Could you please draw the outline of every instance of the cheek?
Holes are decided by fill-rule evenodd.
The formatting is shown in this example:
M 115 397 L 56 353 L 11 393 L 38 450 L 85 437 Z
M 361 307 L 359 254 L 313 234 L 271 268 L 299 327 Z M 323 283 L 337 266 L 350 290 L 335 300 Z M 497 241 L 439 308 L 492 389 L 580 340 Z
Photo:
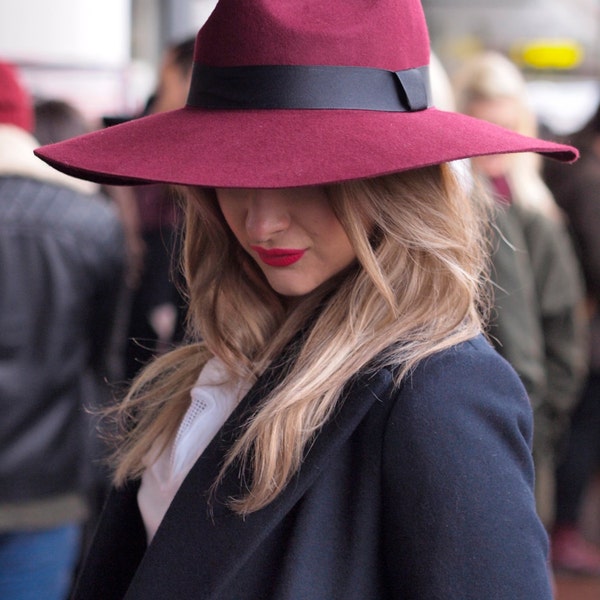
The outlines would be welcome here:
M 239 241 L 243 228 L 243 211 L 240 210 L 239 203 L 230 202 L 219 200 L 218 204 L 226 224 Z
M 351 264 L 356 258 L 356 254 L 348 238 L 344 237 L 340 244 L 340 257 L 342 269 Z
M 328 240 L 326 245 L 327 249 L 328 260 L 332 266 L 340 270 L 346 267 L 356 258 L 356 254 L 346 233 L 338 221 L 335 221 L 325 233 L 324 239 Z
M 323 209 L 314 215 L 314 219 L 311 230 L 313 234 L 313 239 L 317 240 L 315 246 L 315 250 L 318 254 L 324 266 L 328 271 L 333 270 L 341 270 L 350 264 L 357 257 L 348 236 L 343 226 L 333 211 L 329 208 Z

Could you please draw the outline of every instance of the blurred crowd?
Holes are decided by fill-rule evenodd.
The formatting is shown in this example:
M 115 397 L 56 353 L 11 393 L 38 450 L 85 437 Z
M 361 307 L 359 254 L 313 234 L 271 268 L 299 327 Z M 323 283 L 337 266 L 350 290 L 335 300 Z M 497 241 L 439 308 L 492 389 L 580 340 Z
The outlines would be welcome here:
M 181 213 L 167 185 L 111 187 L 79 181 L 55 172 L 32 155 L 35 147 L 69 138 L 119 120 L 107 118 L 103 124 L 88 123 L 77 108 L 60 98 L 31 98 L 14 66 L 0 62 L 0 462 L 0 597 L 65 599 L 107 490 L 109 476 L 102 464 L 106 441 L 97 428 L 100 410 L 114 399 L 150 358 L 179 343 L 185 335 L 185 299 L 177 266 Z M 484 156 L 457 165 L 467 186 L 484 186 L 497 202 L 490 217 L 491 291 L 494 301 L 489 320 L 489 339 L 519 374 L 529 394 L 536 422 L 533 444 L 538 511 L 551 539 L 551 558 L 554 570 L 600 576 L 600 531 L 590 528 L 589 505 L 600 514 L 600 311 L 600 109 L 583 129 L 567 139 L 581 150 L 581 160 L 567 167 L 532 154 Z M 539 124 L 528 97 L 525 76 L 506 56 L 486 51 L 467 60 L 450 78 L 434 56 L 432 70 L 435 105 L 490 121 L 528 135 L 537 135 Z M 185 104 L 193 60 L 193 39 L 186 39 L 165 50 L 156 90 L 138 116 L 179 108 Z

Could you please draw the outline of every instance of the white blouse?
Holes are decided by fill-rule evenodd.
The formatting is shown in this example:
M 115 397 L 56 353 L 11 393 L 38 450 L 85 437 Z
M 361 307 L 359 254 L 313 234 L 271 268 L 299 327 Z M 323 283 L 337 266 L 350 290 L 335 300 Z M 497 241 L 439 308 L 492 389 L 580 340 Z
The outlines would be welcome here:
M 191 399 L 189 407 L 183 418 L 173 442 L 160 453 L 160 441 L 156 441 L 143 461 L 146 468 L 142 477 L 137 499 L 140 511 L 146 529 L 148 544 L 152 540 L 170 504 L 181 484 L 194 464 L 233 411 L 236 406 L 250 388 L 250 382 L 243 380 L 230 380 L 224 365 L 218 358 L 212 357 L 204 366 L 195 385 L 191 391 Z

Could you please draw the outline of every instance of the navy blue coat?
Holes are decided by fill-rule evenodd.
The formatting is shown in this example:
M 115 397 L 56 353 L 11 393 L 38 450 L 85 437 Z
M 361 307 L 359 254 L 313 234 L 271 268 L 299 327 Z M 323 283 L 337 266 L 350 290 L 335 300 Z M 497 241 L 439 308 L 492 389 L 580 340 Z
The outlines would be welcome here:
M 151 545 L 145 549 L 144 532 L 136 504 L 136 484 L 112 492 L 74 598 L 78 600 L 156 600 L 160 599 L 231 600 L 409 600 L 549 600 L 551 596 L 546 562 L 547 538 L 535 512 L 531 450 L 532 419 L 529 403 L 516 374 L 481 336 L 426 359 L 399 389 L 393 386 L 392 373 L 384 369 L 373 375 L 356 377 L 346 392 L 343 404 L 312 445 L 297 477 L 269 506 L 242 519 L 225 508 L 224 499 L 240 490 L 235 468 L 225 479 L 210 510 L 206 495 L 245 407 L 240 406 L 192 469 L 172 503 Z M 267 373 L 241 404 L 253 405 L 272 384 Z

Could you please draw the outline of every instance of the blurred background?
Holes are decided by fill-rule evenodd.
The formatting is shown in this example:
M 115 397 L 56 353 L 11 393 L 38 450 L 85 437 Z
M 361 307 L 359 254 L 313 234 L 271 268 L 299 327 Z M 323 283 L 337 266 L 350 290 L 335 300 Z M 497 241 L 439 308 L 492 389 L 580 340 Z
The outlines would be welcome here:
M 163 50 L 172 42 L 180 40 L 195 33 L 214 8 L 215 0 L 72 0 L 19 0 L 0 0 L 0 56 L 18 65 L 25 82 L 36 97 L 61 97 L 75 105 L 88 117 L 94 119 L 105 114 L 133 114 L 142 108 L 155 86 Z
M 493 0 L 422 0 L 430 30 L 432 46 L 450 73 L 464 60 L 481 50 L 495 50 L 507 55 L 522 68 L 527 78 L 531 97 L 542 124 L 558 134 L 566 134 L 579 128 L 593 114 L 600 96 L 598 81 L 600 70 L 600 2 L 596 0 L 504 0 L 500 3 Z
M 16 64 L 24 81 L 35 100 L 62 99 L 77 109 L 94 128 L 107 125 L 109 118 L 119 119 L 182 106 L 190 74 L 189 49 L 167 55 L 165 51 L 195 35 L 215 6 L 215 0 L 0 0 L 0 58 Z M 451 79 L 467 61 L 485 51 L 494 51 L 512 59 L 525 79 L 528 101 L 537 118 L 542 137 L 568 139 L 590 120 L 600 103 L 600 0 L 422 0 L 429 28 L 432 48 Z M 162 276 L 164 285 L 171 289 L 169 264 L 171 248 L 164 244 L 177 229 L 171 201 L 163 198 L 161 189 L 151 188 L 148 198 L 139 189 L 134 198 L 121 189 L 104 190 L 119 208 L 126 239 L 128 293 L 121 323 L 116 323 L 123 340 L 142 339 L 141 349 L 156 337 L 160 343 L 153 351 L 162 351 L 160 344 L 176 341 L 175 313 L 164 312 L 173 302 L 158 303 L 151 285 L 146 283 L 146 274 Z M 597 600 L 600 596 L 600 458 L 592 466 L 594 473 L 580 512 L 581 528 L 594 547 L 584 547 L 586 564 L 572 577 L 557 570 L 556 600 Z M 91 532 L 106 486 L 101 472 L 89 527 Z M 149 316 L 152 334 L 135 332 L 131 326 L 136 315 Z M 179 84 L 186 84 L 182 94 L 164 94 L 173 81 L 173 72 L 179 73 Z M 600 187 L 600 130 L 598 134 L 597 183 L 588 186 L 594 194 Z M 594 239 L 600 239 L 600 216 L 593 221 Z M 148 293 L 148 310 L 138 309 L 137 298 L 143 298 Z M 162 101 L 152 106 L 150 100 L 157 98 Z M 600 370 L 594 374 L 600 386 Z M 600 423 L 600 405 L 595 413 Z M 135 355 L 137 369 L 142 361 Z
M 35 95 L 43 97 L 65 96 L 89 117 L 110 114 L 133 114 L 140 109 L 154 88 L 162 51 L 171 43 L 194 34 L 214 8 L 214 0 L 53 0 L 0 0 L 0 54 L 18 64 Z M 450 74 L 465 59 L 483 49 L 496 50 L 508 55 L 524 70 L 541 124 L 552 132 L 563 135 L 575 130 L 589 118 L 600 96 L 598 77 L 600 73 L 600 0 L 423 0 L 433 48 Z

